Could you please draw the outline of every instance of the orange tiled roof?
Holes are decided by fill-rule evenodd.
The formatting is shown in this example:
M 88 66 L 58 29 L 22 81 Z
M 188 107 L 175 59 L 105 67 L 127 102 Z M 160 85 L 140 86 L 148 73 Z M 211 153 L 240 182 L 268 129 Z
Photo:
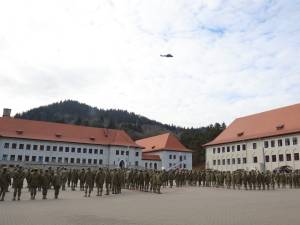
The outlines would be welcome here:
M 137 144 L 144 147 L 143 152 L 166 151 L 171 151 L 188 152 L 192 152 L 192 151 L 188 149 L 179 142 L 179 141 L 173 134 L 169 133 L 165 133 L 165 134 L 155 136 L 138 140 L 136 141 L 136 145 Z
M 300 132 L 300 104 L 297 104 L 289 106 L 280 108 L 268 111 L 247 116 L 235 119 L 217 138 L 203 146 L 207 146 L 221 144 L 241 141 L 274 136 L 289 134 Z
M 132 147 L 143 148 L 138 145 L 129 137 L 125 131 L 121 130 L 110 129 L 102 128 L 97 128 L 73 125 L 38 121 L 18 119 L 9 117 L 0 117 L 0 137 L 16 138 L 47 141 L 66 142 L 88 144 L 110 145 L 123 146 L 128 146 Z
M 155 155 L 146 153 L 142 153 L 142 160 L 148 160 L 161 161 L 161 159 L 159 155 Z

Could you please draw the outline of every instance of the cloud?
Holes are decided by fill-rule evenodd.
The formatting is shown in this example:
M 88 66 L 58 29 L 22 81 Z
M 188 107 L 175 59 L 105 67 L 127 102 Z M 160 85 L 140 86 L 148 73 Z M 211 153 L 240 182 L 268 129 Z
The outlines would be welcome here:
M 165 123 L 195 127 L 223 121 L 229 123 L 236 117 L 295 103 L 300 102 L 300 65 L 298 61 L 300 54 L 300 1 L 215 1 L 209 0 L 139 1 L 135 0 L 119 1 L 107 1 L 93 0 L 85 2 L 66 0 L 54 1 L 31 1 L 8 1 L 0 3 L 0 107 L 11 107 L 15 113 L 63 99 L 75 99 L 102 108 L 120 108 L 135 112 Z M 173 53 L 174 58 L 161 58 L 159 54 Z

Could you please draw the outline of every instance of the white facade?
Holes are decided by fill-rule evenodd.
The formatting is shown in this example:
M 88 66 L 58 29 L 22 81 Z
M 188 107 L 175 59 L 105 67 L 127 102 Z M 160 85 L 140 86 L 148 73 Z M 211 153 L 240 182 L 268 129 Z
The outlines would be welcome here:
M 159 151 L 150 153 L 154 155 L 159 155 L 161 159 L 161 168 L 162 170 L 166 170 L 177 169 L 177 168 L 182 169 L 192 170 L 192 152 L 186 152 L 172 151 L 168 151 L 164 150 L 166 151 Z
M 13 164 L 29 165 L 36 164 L 34 165 L 61 166 L 89 166 L 118 167 L 133 168 L 142 167 L 142 152 L 140 148 L 122 146 L 100 145 L 96 145 L 75 143 L 40 141 L 26 139 L 6 138 L 0 138 L 0 164 L 4 164 L 8 165 Z
M 299 142 L 300 138 L 300 134 L 296 134 L 292 135 L 285 135 L 258 139 L 240 142 L 216 145 L 206 147 L 206 169 L 214 169 L 222 171 L 233 171 L 238 169 L 253 170 L 251 169 L 262 171 L 267 170 L 271 171 L 282 166 L 289 166 L 295 169 L 300 169 L 300 163 L 299 159 L 300 151 L 300 147 Z

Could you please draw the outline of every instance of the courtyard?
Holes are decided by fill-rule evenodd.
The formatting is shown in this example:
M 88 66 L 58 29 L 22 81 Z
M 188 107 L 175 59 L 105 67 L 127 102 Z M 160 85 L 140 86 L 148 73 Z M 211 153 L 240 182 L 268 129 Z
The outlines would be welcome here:
M 183 188 L 167 188 L 162 190 L 163 194 L 146 193 L 137 191 L 123 190 L 122 195 L 113 195 L 97 197 L 94 191 L 91 198 L 84 198 L 82 192 L 76 191 L 75 192 L 67 191 L 62 192 L 58 200 L 53 200 L 53 190 L 49 193 L 48 200 L 41 200 L 41 193 L 38 193 L 36 201 L 29 200 L 29 194 L 26 190 L 22 195 L 21 201 L 11 201 L 12 197 L 12 192 L 7 193 L 5 202 L 0 202 L 0 224 L 3 225 L 202 225 L 251 225 L 255 224 L 272 225 L 280 225 L 284 224 L 295 225 L 299 225 L 299 214 L 300 206 L 299 189 L 283 189 L 272 191 L 251 191 L 222 189 L 198 187 L 187 187 Z

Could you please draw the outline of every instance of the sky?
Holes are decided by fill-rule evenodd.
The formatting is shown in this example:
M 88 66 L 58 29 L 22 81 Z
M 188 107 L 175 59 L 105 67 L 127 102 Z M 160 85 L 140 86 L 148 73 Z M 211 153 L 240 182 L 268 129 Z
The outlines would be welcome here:
M 6 107 L 11 108 L 13 114 L 66 99 L 73 99 L 100 108 L 107 109 L 111 108 L 127 110 L 164 123 L 187 127 L 205 126 L 217 122 L 224 122 L 228 124 L 238 117 L 300 102 L 300 0 L 264 1 L 224 0 L 101 0 L 77 1 L 73 0 L 0 0 L 0 109 Z M 160 57 L 160 54 L 173 54 L 173 58 Z

